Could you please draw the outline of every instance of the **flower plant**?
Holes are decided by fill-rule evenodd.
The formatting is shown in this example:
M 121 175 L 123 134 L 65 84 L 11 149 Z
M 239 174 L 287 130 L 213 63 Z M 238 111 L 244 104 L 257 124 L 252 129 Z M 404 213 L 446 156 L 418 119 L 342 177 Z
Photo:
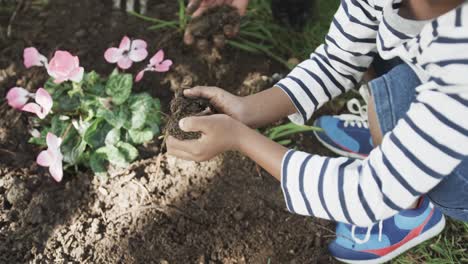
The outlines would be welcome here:
M 73 167 L 84 166 L 92 169 L 97 176 L 105 176 L 109 165 L 121 167 L 127 166 L 139 156 L 136 146 L 149 141 L 159 134 L 161 121 L 159 100 L 146 93 L 133 93 L 134 75 L 124 72 L 134 64 L 145 60 L 148 55 L 147 44 L 144 40 L 133 40 L 125 36 L 118 48 L 109 48 L 103 56 L 108 63 L 116 63 L 118 67 L 108 76 L 103 76 L 93 71 L 86 72 L 80 65 L 79 58 L 66 51 L 57 50 L 50 61 L 35 48 L 31 47 L 24 50 L 24 64 L 26 68 L 35 67 L 44 67 L 51 78 L 33 94 L 22 87 L 12 87 L 5 97 L 12 108 L 33 114 L 31 136 L 29 142 L 44 148 L 37 158 L 38 165 L 49 168 L 50 175 L 57 181 L 62 181 L 64 169 Z M 172 61 L 164 59 L 164 53 L 160 49 L 140 72 L 151 71 L 164 72 L 169 71 Z M 141 80 L 144 74 L 140 73 L 137 80 Z

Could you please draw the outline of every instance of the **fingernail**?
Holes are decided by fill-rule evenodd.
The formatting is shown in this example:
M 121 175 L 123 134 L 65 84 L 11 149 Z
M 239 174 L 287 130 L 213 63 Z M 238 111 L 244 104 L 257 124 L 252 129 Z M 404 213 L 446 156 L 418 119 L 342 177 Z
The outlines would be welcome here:
M 179 128 L 183 130 L 185 121 L 185 117 L 183 120 L 182 118 L 179 122 Z

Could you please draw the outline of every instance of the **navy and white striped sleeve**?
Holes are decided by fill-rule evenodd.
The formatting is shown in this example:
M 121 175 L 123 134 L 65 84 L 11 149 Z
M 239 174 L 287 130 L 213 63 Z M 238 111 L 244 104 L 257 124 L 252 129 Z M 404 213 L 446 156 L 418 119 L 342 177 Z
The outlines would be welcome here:
M 368 226 L 378 220 L 385 219 L 410 206 L 418 197 L 434 188 L 441 180 L 452 172 L 463 160 L 468 159 L 468 92 L 463 94 L 447 94 L 436 91 L 427 91 L 420 94 L 405 117 L 399 121 L 395 129 L 386 135 L 381 146 L 372 151 L 369 157 L 363 161 L 346 158 L 332 158 L 313 155 L 298 151 L 291 150 L 284 156 L 282 164 L 282 187 L 288 209 L 292 212 L 303 215 L 312 216 L 363 226 Z
M 323 45 L 319 46 L 309 59 L 302 62 L 285 78 L 278 82 L 276 86 L 282 89 L 290 97 L 298 112 L 290 116 L 291 121 L 303 125 L 312 115 L 314 111 L 333 98 L 356 86 L 371 63 L 376 53 L 376 37 L 381 11 L 370 5 L 366 1 L 352 0 L 343 0 L 334 18 Z
M 405 116 L 399 120 L 395 128 L 384 136 L 382 144 L 371 152 L 367 159 L 361 161 L 347 158 L 329 158 L 291 150 L 284 156 L 282 164 L 282 187 L 288 209 L 292 212 L 304 215 L 309 215 L 362 226 L 368 226 L 378 220 L 385 219 L 410 206 L 420 196 L 430 191 L 443 179 L 452 173 L 462 161 L 468 160 L 468 81 L 466 77 L 468 69 L 468 29 L 458 30 L 439 27 L 432 41 L 427 41 L 427 45 L 422 46 L 420 54 L 417 58 L 431 76 L 430 80 L 417 88 L 418 94 Z M 435 32 L 431 30 L 426 33 L 431 35 Z

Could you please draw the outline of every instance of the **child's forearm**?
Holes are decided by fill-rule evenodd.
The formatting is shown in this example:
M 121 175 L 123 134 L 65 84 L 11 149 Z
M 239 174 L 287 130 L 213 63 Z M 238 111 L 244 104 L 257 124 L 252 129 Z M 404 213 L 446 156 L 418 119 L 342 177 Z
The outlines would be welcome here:
M 296 108 L 286 93 L 279 88 L 275 87 L 244 98 L 243 99 L 245 105 L 243 122 L 249 126 L 255 128 L 270 124 L 296 112 Z
M 281 170 L 282 160 L 288 149 L 281 145 L 269 139 L 256 131 L 245 126 L 242 126 L 239 131 L 239 137 L 237 149 L 239 151 L 250 158 L 267 171 L 278 180 L 281 181 Z

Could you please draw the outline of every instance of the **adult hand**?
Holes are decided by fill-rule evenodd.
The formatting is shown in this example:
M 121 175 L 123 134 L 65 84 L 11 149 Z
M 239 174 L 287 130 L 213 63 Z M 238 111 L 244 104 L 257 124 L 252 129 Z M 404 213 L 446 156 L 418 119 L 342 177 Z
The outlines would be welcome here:
M 208 160 L 223 152 L 230 150 L 238 150 L 242 132 L 246 127 L 238 121 L 224 114 L 218 114 L 214 115 L 194 117 L 190 117 L 182 119 L 179 124 L 180 128 L 186 132 L 201 132 L 202 134 L 200 138 L 195 140 L 178 140 L 171 136 L 166 140 L 168 154 L 187 160 L 195 161 L 199 162 Z
M 244 16 L 246 12 L 249 0 L 190 0 L 187 9 L 187 13 L 192 15 L 192 18 L 196 18 L 201 16 L 204 12 L 211 8 L 222 5 L 229 5 L 237 9 L 239 13 L 239 15 Z M 219 42 L 223 42 L 223 33 L 227 38 L 231 38 L 236 36 L 239 31 L 240 24 L 235 25 L 231 25 L 225 26 L 223 30 L 225 32 L 220 32 L 220 35 L 216 36 L 213 36 L 213 40 L 215 43 L 217 38 Z M 192 33 L 192 27 L 196 25 L 189 24 L 185 32 L 184 37 L 184 41 L 186 45 L 191 45 L 195 42 L 195 38 Z M 219 23 L 223 23 L 220 20 Z

